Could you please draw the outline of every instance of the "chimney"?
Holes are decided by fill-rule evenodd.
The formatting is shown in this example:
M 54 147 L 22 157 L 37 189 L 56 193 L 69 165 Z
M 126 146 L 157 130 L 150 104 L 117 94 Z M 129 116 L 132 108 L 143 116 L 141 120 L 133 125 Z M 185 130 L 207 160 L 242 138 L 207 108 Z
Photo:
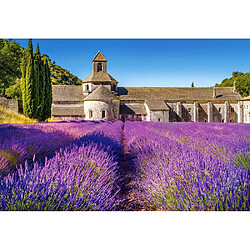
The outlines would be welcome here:
M 236 81 L 234 79 L 233 92 L 237 93 L 236 85 Z
M 216 98 L 216 89 L 217 88 L 213 87 L 213 98 Z

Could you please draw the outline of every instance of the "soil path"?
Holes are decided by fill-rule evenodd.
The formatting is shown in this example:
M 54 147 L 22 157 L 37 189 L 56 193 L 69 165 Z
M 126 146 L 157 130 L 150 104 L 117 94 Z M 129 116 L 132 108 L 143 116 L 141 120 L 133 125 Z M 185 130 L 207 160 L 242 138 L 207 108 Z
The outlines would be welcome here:
M 141 211 L 143 210 L 141 205 L 139 204 L 134 191 L 135 183 L 135 173 L 133 170 L 133 166 L 132 157 L 130 153 L 128 152 L 125 139 L 124 136 L 124 124 L 123 126 L 123 153 L 121 161 L 121 173 L 124 179 L 123 184 L 121 188 L 121 197 L 120 195 L 121 200 L 123 200 L 119 209 L 121 211 Z

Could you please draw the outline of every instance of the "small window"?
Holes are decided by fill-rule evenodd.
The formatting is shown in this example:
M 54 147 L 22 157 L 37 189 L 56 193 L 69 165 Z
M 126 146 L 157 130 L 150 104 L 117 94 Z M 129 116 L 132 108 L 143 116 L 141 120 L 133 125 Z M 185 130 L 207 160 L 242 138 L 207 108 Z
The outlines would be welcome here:
M 207 119 L 204 119 L 204 122 L 207 122 Z
M 231 108 L 231 112 L 234 112 L 234 108 L 232 106 Z
M 229 122 L 232 123 L 233 121 L 233 119 L 230 119 Z
M 105 118 L 106 117 L 106 113 L 105 110 L 102 110 L 102 118 Z
M 223 118 L 221 122 L 224 123 L 224 119 Z
M 188 108 L 188 112 L 191 112 L 191 108 Z
M 160 118 L 158 118 L 158 122 L 160 122 Z
M 85 85 L 85 91 L 88 91 L 89 89 L 89 85 L 87 85 L 89 84 Z
M 97 72 L 102 71 L 102 63 L 98 63 L 97 66 Z
M 218 111 L 221 112 L 221 107 L 220 108 L 219 106 Z
M 89 110 L 89 118 L 92 118 L 93 116 L 93 111 L 91 110 Z

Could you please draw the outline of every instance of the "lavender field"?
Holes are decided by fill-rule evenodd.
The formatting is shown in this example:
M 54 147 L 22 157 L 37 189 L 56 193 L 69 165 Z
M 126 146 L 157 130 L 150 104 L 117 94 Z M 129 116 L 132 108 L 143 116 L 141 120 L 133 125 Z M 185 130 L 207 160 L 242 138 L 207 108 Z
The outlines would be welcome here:
M 191 123 L 124 122 L 80 121 L 32 124 L 9 124 L 0 126 L 0 210 L 7 211 L 23 210 L 30 211 L 110 211 L 116 210 L 171 211 L 246 211 L 250 209 L 250 126 L 245 124 Z

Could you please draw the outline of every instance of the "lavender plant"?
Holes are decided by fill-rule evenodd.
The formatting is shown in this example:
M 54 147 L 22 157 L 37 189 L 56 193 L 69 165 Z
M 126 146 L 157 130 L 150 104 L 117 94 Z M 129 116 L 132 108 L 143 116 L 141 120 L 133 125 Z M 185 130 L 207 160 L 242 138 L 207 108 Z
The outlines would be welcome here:
M 122 122 L 117 122 L 107 126 L 99 131 L 85 136 L 79 139 L 76 143 L 57 152 L 55 156 L 49 160 L 46 160 L 44 165 L 35 162 L 33 167 L 26 162 L 24 169 L 21 166 L 16 173 L 10 174 L 0 182 L 0 210 L 72 210 L 76 211 L 89 210 L 115 210 L 119 204 L 118 194 L 120 190 L 119 183 L 121 182 L 119 172 L 119 155 L 122 149 Z
M 137 194 L 138 201 L 148 210 L 249 210 L 250 206 L 250 173 L 248 168 L 241 164 L 236 164 L 235 160 L 230 160 L 226 154 L 214 154 L 213 149 L 216 143 L 229 152 L 229 157 L 235 157 L 235 154 L 242 154 L 246 155 L 249 150 L 249 130 L 243 127 L 243 132 L 237 132 L 223 143 L 223 134 L 216 131 L 217 124 L 200 124 L 198 128 L 196 124 L 182 124 L 174 125 L 154 123 L 125 122 L 125 135 L 127 146 L 134 158 L 134 165 L 136 176 L 136 184 L 134 192 Z M 212 139 L 212 147 L 205 141 L 201 131 L 205 134 L 207 127 Z M 232 127 L 224 125 L 226 131 L 228 132 Z M 186 139 L 188 134 L 188 140 L 181 140 L 182 137 Z M 190 131 L 193 125 L 195 130 Z M 196 138 L 197 135 L 197 141 L 191 138 Z M 208 141 L 210 136 L 206 136 Z M 229 144 L 230 139 L 233 144 Z

